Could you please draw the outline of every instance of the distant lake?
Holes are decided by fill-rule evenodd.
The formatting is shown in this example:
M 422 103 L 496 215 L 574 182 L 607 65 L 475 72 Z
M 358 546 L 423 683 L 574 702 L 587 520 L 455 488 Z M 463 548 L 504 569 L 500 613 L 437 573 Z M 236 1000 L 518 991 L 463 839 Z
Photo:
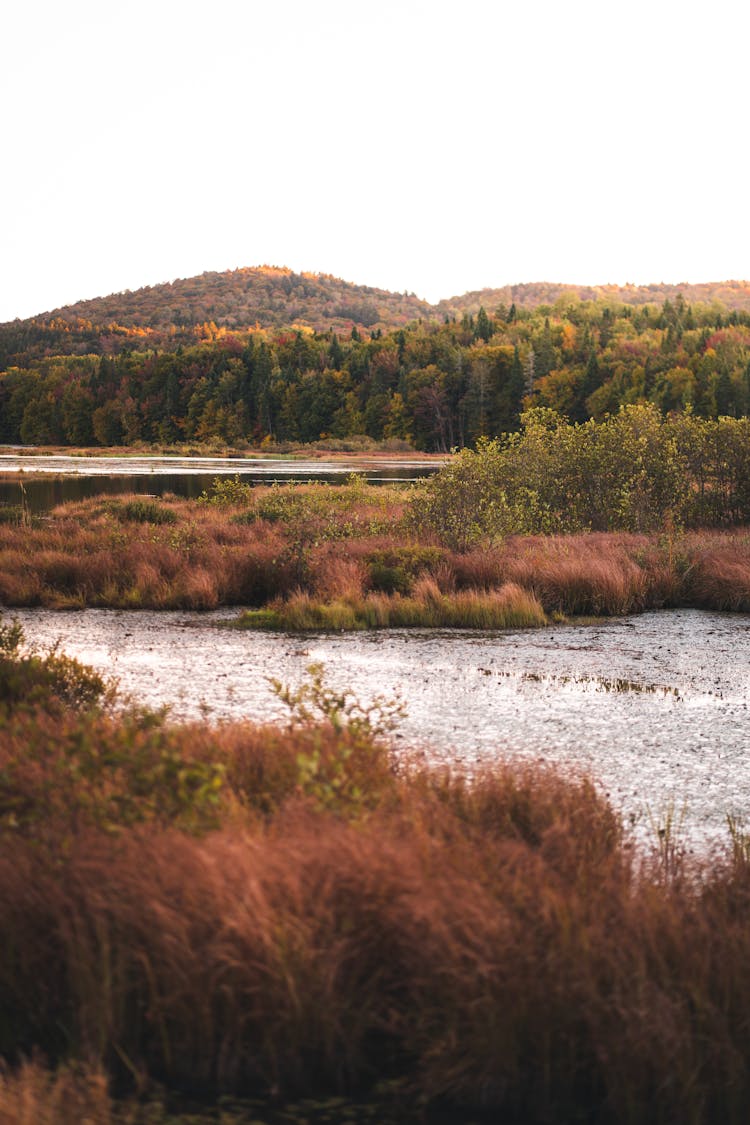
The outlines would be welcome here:
M 96 495 L 143 494 L 161 496 L 169 492 L 188 499 L 198 498 L 217 476 L 239 477 L 240 481 L 251 485 L 313 481 L 343 483 L 351 473 L 359 473 L 372 483 L 410 482 L 435 472 L 441 466 L 436 460 L 355 458 L 345 461 L 313 460 L 144 456 L 124 457 L 20 454 L 10 453 L 0 454 L 0 504 L 18 504 L 21 499 L 20 478 L 32 513 L 44 512 L 64 502 L 77 501 Z

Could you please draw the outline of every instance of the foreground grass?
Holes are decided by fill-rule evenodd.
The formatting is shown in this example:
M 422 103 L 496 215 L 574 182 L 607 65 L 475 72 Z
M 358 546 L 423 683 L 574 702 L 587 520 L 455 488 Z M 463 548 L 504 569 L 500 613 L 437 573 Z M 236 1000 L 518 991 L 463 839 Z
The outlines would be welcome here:
M 692 866 L 670 845 L 652 859 L 636 857 L 611 806 L 588 779 L 501 761 L 470 779 L 394 757 L 386 735 L 398 711 L 383 700 L 369 708 L 327 689 L 319 669 L 299 691 L 278 690 L 291 709 L 287 726 L 173 724 L 139 709 L 116 713 L 80 672 L 80 690 L 57 690 L 71 680 L 69 671 L 25 659 L 18 636 L 5 630 L 0 685 L 21 665 L 14 692 L 0 692 L 0 1056 L 0 1120 L 41 1122 L 190 1120 L 185 1107 L 204 1106 L 195 1120 L 318 1121 L 426 1121 L 591 1122 L 745 1122 L 750 1110 L 750 848 L 739 830 L 726 854 Z
M 251 489 L 231 480 L 216 483 L 206 502 L 136 497 L 98 498 L 57 508 L 48 519 L 30 520 L 22 509 L 8 509 L 0 520 L 0 605 L 17 606 L 210 609 L 235 604 L 259 611 L 245 615 L 246 626 L 291 629 L 342 629 L 393 626 L 499 628 L 536 625 L 566 617 L 619 615 L 678 605 L 750 612 L 750 536 L 747 529 L 636 534 L 627 532 L 508 537 L 501 544 L 460 552 L 441 545 L 436 537 L 417 536 L 408 517 L 411 494 L 408 489 L 373 487 L 355 479 L 345 486 L 309 485 Z

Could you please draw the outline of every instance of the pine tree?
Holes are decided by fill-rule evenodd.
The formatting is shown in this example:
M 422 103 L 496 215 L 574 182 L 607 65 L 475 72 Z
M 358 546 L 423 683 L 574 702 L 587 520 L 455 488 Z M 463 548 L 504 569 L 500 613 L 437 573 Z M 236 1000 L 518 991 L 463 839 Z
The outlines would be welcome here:
M 493 335 L 492 324 L 483 306 L 481 306 L 477 315 L 476 330 L 476 334 L 477 338 L 481 339 L 487 344 Z
M 343 352 L 336 333 L 333 332 L 328 354 L 331 365 L 334 370 L 340 370 L 343 359 Z
M 536 374 L 535 367 L 536 359 L 533 346 L 530 346 L 524 367 L 524 391 L 527 396 L 531 396 L 534 392 L 534 388 Z

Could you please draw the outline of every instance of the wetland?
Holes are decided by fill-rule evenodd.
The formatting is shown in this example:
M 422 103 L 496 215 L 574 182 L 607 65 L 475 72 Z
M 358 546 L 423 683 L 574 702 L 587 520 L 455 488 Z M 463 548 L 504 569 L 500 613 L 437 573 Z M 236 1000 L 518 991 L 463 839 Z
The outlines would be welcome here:
M 209 613 L 91 610 L 60 613 L 36 609 L 13 611 L 28 638 L 44 648 L 58 643 L 61 650 L 117 679 L 124 694 L 152 708 L 168 705 L 174 719 L 278 721 L 284 713 L 268 677 L 298 686 L 311 663 L 323 663 L 327 681 L 337 690 L 351 689 L 360 699 L 400 696 L 407 708 L 396 744 L 421 748 L 431 763 L 472 771 L 493 761 L 540 762 L 592 775 L 643 839 L 673 810 L 690 848 L 727 839 L 727 814 L 741 820 L 750 806 L 750 616 L 692 610 L 654 612 L 593 623 L 487 633 L 435 630 L 385 630 L 374 633 L 293 635 L 227 628 L 238 612 L 227 608 Z

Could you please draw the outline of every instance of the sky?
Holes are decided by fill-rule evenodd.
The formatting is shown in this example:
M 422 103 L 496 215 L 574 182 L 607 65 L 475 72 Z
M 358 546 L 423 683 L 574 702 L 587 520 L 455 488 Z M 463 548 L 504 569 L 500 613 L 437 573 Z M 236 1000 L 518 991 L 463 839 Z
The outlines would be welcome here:
M 480 288 L 535 280 L 584 284 L 704 281 L 750 278 L 747 46 L 750 18 L 747 0 L 619 0 L 461 0 L 210 0 L 7 0 L 0 12 L 0 121 L 4 154 L 0 185 L 0 321 L 32 315 L 82 299 L 216 270 L 267 264 L 332 274 L 348 281 L 409 292 L 432 301 Z

